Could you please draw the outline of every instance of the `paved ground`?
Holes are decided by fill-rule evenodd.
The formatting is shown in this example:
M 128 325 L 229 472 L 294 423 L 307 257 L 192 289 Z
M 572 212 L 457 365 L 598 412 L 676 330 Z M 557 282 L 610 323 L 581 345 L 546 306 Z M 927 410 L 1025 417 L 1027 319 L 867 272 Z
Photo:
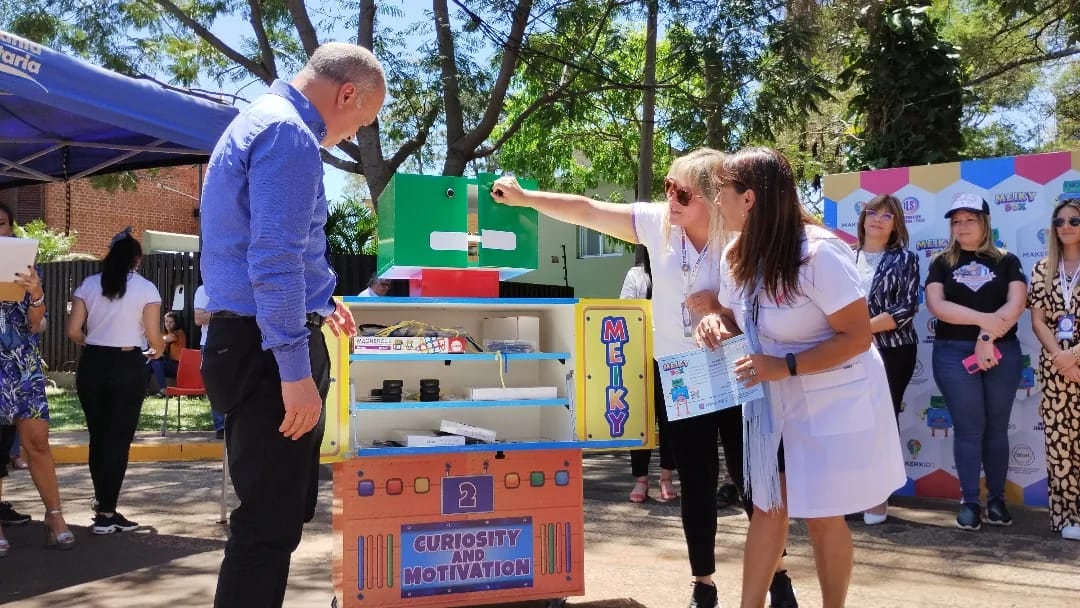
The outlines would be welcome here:
M 124 514 L 150 527 L 146 531 L 96 538 L 83 526 L 89 524 L 90 481 L 85 465 L 62 466 L 60 475 L 69 522 L 77 525 L 78 546 L 67 554 L 45 550 L 42 523 L 4 530 L 14 547 L 9 558 L 0 561 L 0 604 L 19 608 L 72 607 L 106 607 L 210 606 L 226 533 L 217 522 L 221 465 L 209 462 L 133 463 L 122 496 Z M 1046 513 L 1038 510 L 1016 510 L 1017 526 L 968 534 L 952 528 L 953 504 L 943 502 L 903 500 L 892 509 L 889 523 L 870 529 L 853 520 L 857 564 L 848 606 L 861 608 L 1004 607 L 1043 608 L 1080 606 L 1080 544 L 1060 540 L 1045 529 Z M 586 597 L 572 599 L 569 605 L 582 608 L 677 608 L 685 606 L 690 588 L 677 504 L 632 505 L 626 501 L 628 469 L 625 458 L 600 455 L 586 457 Z M 286 606 L 293 608 L 326 608 L 330 601 L 330 485 L 327 480 L 320 512 L 295 555 Z M 732 509 L 720 515 L 717 555 L 721 599 L 726 607 L 737 606 L 741 549 L 747 520 Z M 789 564 L 804 608 L 821 606 L 805 528 L 796 523 L 792 529 Z M 19 472 L 6 480 L 4 498 L 40 519 L 43 513 L 27 474 Z

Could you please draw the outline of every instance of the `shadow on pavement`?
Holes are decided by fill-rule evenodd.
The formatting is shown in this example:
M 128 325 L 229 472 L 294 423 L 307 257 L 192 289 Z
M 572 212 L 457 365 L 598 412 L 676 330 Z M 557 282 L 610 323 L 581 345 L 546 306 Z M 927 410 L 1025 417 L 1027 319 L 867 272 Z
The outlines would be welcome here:
M 68 551 L 59 551 L 45 547 L 45 526 L 40 520 L 25 525 L 3 528 L 12 548 L 8 556 L 0 562 L 0 605 L 127 573 L 112 591 L 134 595 L 145 591 L 148 583 L 160 577 L 183 577 L 202 572 L 185 572 L 186 568 L 168 562 L 191 555 L 222 550 L 225 542 L 218 540 L 161 534 L 151 528 L 144 528 L 134 532 L 101 536 L 92 535 L 88 527 L 70 526 L 77 539 L 75 548 Z M 78 602 L 77 594 L 70 596 L 74 605 L 90 605 L 90 597 L 85 604 Z

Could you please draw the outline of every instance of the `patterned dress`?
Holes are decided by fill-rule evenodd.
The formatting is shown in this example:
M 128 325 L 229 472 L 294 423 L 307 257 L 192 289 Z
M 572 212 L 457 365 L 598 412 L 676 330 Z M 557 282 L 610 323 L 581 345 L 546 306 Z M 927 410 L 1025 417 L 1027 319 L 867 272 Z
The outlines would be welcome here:
M 45 378 L 36 335 L 31 334 L 28 323 L 29 295 L 20 302 L 0 302 L 0 424 L 10 424 L 19 419 L 39 419 L 48 420 L 49 416 L 47 399 L 45 393 Z
M 1049 506 L 1051 529 L 1059 532 L 1063 527 L 1080 525 L 1080 384 L 1065 380 L 1053 367 L 1047 351 L 1043 348 L 1040 360 L 1040 379 L 1042 387 L 1040 410 L 1045 429 L 1046 458 L 1048 473 Z M 1046 260 L 1042 259 L 1033 269 L 1028 305 L 1045 311 L 1048 326 L 1053 331 L 1059 318 L 1066 313 L 1059 275 L 1049 287 L 1046 282 Z M 1071 301 L 1072 314 L 1080 318 L 1080 295 L 1074 294 Z M 1076 341 L 1062 346 L 1072 346 Z

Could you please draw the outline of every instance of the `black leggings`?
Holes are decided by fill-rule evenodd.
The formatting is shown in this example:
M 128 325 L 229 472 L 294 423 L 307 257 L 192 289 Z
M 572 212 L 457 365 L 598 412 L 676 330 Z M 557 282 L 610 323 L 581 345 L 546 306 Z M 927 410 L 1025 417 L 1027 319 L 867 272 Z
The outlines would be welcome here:
M 0 480 L 8 475 L 8 466 L 10 459 L 10 453 L 13 447 L 17 432 L 15 425 L 0 425 Z
M 900 345 L 902 346 L 883 348 L 879 349 L 884 364 L 895 414 L 898 418 L 900 412 L 904 393 L 913 375 L 917 360 L 917 345 Z
M 674 470 L 676 466 L 673 443 L 667 429 L 669 425 L 666 414 L 666 409 L 663 390 L 658 363 L 654 361 L 653 370 L 654 400 L 654 407 L 658 431 L 657 439 L 659 447 L 661 468 L 667 470 Z M 631 450 L 631 465 L 632 475 L 636 478 L 648 475 L 649 466 L 652 450 L 647 449 Z
M 727 471 L 734 484 L 738 487 L 741 495 L 744 487 L 743 466 L 743 441 L 741 408 L 737 406 L 722 411 L 668 423 L 668 435 L 673 446 L 680 481 L 682 522 L 693 576 L 707 576 L 715 573 L 715 539 L 717 528 L 717 496 L 719 469 L 719 451 L 722 444 Z
M 89 345 L 84 348 L 79 361 L 76 379 L 76 387 L 89 432 L 89 467 L 93 483 L 98 512 L 108 513 L 115 512 L 119 495 L 126 472 L 130 447 L 139 420 L 145 389 L 145 357 L 138 349 L 127 350 Z

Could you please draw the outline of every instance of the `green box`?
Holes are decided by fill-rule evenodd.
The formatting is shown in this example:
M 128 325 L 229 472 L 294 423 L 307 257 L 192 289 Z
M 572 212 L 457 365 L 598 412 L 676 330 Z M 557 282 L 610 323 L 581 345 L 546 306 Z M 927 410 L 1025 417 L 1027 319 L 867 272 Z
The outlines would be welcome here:
M 538 260 L 537 212 L 531 209 L 502 205 L 493 201 L 490 195 L 490 186 L 497 176 L 485 173 L 476 178 L 449 176 L 430 176 L 398 173 L 394 175 L 378 200 L 379 233 L 378 272 L 383 278 L 413 278 L 424 268 L 461 269 L 496 269 L 500 271 L 500 280 L 506 280 L 536 269 Z M 535 188 L 535 182 L 520 180 L 525 188 Z M 470 257 L 470 245 L 477 252 Z

